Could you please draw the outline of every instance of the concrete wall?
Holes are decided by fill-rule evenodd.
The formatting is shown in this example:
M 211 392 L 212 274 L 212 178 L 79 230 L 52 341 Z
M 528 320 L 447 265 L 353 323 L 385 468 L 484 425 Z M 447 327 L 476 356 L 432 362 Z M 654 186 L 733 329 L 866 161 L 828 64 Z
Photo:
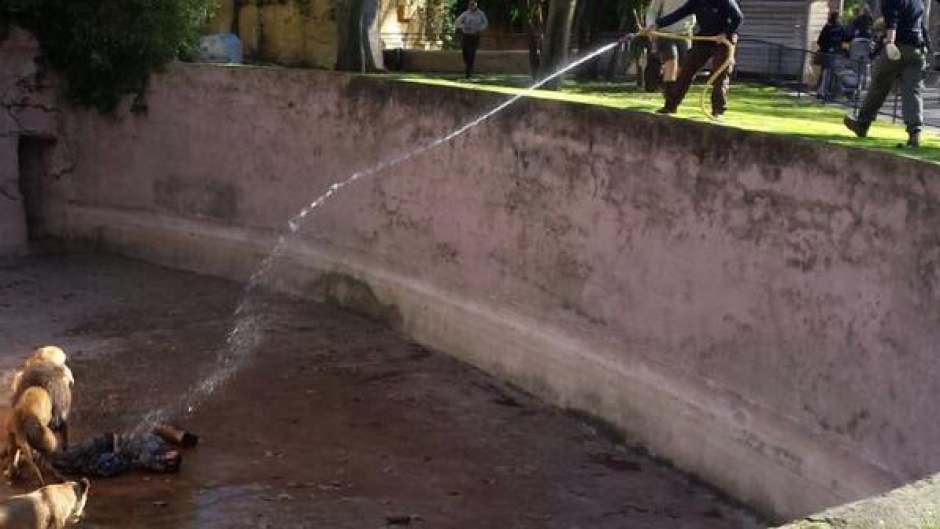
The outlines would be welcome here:
M 402 61 L 401 70 L 409 72 L 463 73 L 465 69 L 461 51 L 445 50 L 403 50 L 402 55 Z M 502 51 L 482 50 L 476 56 L 474 72 L 484 74 L 516 74 L 525 75 L 529 73 L 529 57 L 527 51 Z
M 803 519 L 788 524 L 780 529 L 881 529 L 885 528 L 902 529 L 931 529 L 940 525 L 940 476 L 936 475 L 891 491 L 883 495 L 852 503 L 808 516 Z
M 45 176 L 41 188 L 46 199 L 40 213 L 61 228 L 63 210 L 61 197 L 62 191 L 69 180 L 73 157 L 68 148 L 68 142 L 63 133 L 65 117 L 51 77 L 42 75 L 34 60 L 37 49 L 35 42 L 22 32 L 14 31 L 0 43 L 0 256 L 26 252 L 28 240 L 25 205 L 20 183 L 20 167 L 37 174 L 41 173 Z M 29 164 L 22 164 L 19 156 L 22 144 L 28 140 L 42 145 L 42 153 L 30 148 Z
M 940 374 L 936 346 L 940 333 L 940 180 L 935 166 L 890 156 L 617 110 L 529 100 L 449 143 L 348 188 L 313 214 L 276 266 L 277 287 L 342 303 L 393 324 L 422 343 L 447 351 L 559 404 L 604 417 L 659 454 L 779 518 L 796 517 L 875 493 L 940 470 L 940 424 L 933 419 Z M 181 65 L 152 80 L 148 117 L 124 115 L 117 120 L 70 112 L 67 136 L 74 158 L 63 235 L 109 250 L 167 265 L 237 278 L 247 277 L 293 212 L 353 172 L 437 138 L 502 100 L 498 95 L 307 71 Z

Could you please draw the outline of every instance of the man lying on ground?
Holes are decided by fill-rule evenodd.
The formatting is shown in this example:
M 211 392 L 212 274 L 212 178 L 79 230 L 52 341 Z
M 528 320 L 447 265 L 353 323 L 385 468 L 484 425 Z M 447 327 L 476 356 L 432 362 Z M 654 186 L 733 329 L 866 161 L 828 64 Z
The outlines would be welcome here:
M 98 477 L 112 477 L 135 470 L 142 470 L 157 473 L 174 473 L 179 471 L 182 461 L 182 455 L 170 445 L 195 446 L 198 438 L 190 434 L 174 428 L 162 427 L 156 429 L 151 433 L 125 433 L 121 434 L 107 433 L 101 434 L 69 447 L 53 456 L 51 463 L 59 471 L 65 474 Z

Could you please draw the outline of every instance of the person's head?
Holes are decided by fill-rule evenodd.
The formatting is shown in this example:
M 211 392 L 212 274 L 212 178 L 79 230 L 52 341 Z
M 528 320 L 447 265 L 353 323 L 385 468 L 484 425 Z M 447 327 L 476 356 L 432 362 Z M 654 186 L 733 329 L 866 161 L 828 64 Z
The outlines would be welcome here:
M 478 8 L 478 2 L 475 0 L 470 0 L 469 5 L 469 9 L 472 11 L 476 11 Z
M 828 23 L 831 24 L 838 24 L 840 19 L 840 13 L 837 11 L 833 11 L 829 13 L 828 19 Z
M 860 11 L 859 13 L 860 15 L 869 16 L 871 15 L 870 9 L 866 6 L 863 6 Z

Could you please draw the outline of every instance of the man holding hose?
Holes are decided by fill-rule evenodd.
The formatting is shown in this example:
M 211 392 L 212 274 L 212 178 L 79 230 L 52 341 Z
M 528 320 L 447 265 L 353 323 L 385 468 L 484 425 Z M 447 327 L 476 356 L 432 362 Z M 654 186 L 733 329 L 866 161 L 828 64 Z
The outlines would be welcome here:
M 672 12 L 656 19 L 654 28 L 666 28 L 691 15 L 695 15 L 698 25 L 697 38 L 706 37 L 714 40 L 695 40 L 690 51 L 680 63 L 678 76 L 675 83 L 664 85 L 665 105 L 657 112 L 665 114 L 674 114 L 687 93 L 695 76 L 702 67 L 711 59 L 713 69 L 719 68 L 729 60 L 733 60 L 734 46 L 737 41 L 737 33 L 744 19 L 743 15 L 735 0 L 687 0 L 685 4 Z M 712 113 L 717 117 L 722 115 L 726 109 L 730 67 L 720 72 L 714 80 L 714 88 L 711 95 Z

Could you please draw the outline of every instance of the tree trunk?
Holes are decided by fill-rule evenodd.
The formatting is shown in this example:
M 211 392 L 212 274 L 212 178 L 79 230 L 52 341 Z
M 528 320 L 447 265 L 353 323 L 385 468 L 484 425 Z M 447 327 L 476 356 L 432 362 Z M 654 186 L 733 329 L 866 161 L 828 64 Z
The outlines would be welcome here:
M 578 29 L 577 40 L 577 48 L 579 56 L 585 54 L 599 43 L 604 31 L 604 6 L 599 3 L 580 2 L 577 9 L 581 14 L 581 19 L 576 21 L 575 25 Z M 576 74 L 580 80 L 597 80 L 600 74 L 599 69 L 603 58 L 599 57 L 576 69 Z M 582 4 L 589 4 L 588 8 L 582 8 Z
M 365 72 L 379 71 L 385 68 L 382 61 L 380 38 L 378 24 L 378 0 L 334 0 L 334 6 L 337 29 L 337 50 L 336 69 L 342 71 Z
M 544 0 L 522 0 L 526 8 L 527 20 L 527 27 L 530 73 L 534 80 L 540 75 L 541 69 L 541 58 L 544 28 Z
M 572 23 L 577 5 L 577 0 L 551 0 L 549 6 L 544 45 L 542 56 L 540 77 L 544 78 L 556 72 L 567 64 L 568 58 Z M 561 87 L 561 78 L 556 78 L 545 86 L 555 89 Z
M 380 11 L 380 0 L 364 0 L 362 16 L 362 31 L 363 53 L 365 70 L 370 72 L 383 71 L 385 70 L 382 52 L 381 36 L 379 15 Z
M 605 77 L 609 81 L 613 81 L 616 75 L 617 71 L 629 57 L 630 53 L 630 44 L 616 48 L 613 56 L 609 62 Z M 633 26 L 640 24 L 640 21 L 634 21 L 635 16 L 632 11 L 626 7 L 622 7 L 619 13 L 618 32 L 619 35 L 626 33 L 631 26 L 631 21 Z

